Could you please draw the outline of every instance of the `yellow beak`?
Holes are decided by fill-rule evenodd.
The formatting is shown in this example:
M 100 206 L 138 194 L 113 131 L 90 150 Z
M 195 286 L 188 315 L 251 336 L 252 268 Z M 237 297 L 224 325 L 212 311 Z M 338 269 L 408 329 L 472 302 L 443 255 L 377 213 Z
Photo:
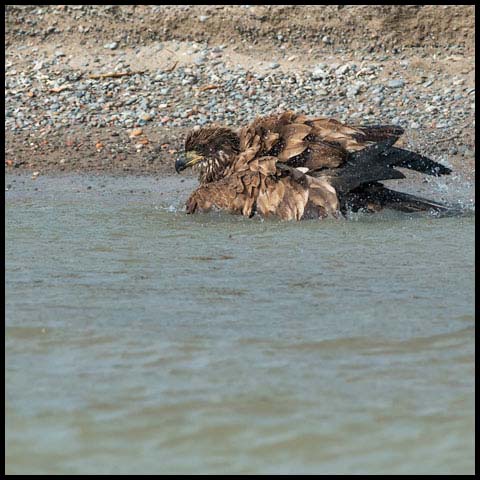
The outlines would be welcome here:
M 175 169 L 178 174 L 183 170 L 194 165 L 203 160 L 204 156 L 199 154 L 194 150 L 186 152 L 184 159 L 183 157 L 176 160 L 175 165 Z

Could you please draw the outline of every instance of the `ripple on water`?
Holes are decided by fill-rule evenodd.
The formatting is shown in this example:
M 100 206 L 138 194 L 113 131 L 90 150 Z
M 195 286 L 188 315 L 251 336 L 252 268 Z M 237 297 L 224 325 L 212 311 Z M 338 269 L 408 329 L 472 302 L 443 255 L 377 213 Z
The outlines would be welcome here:
M 456 217 L 411 216 L 388 211 L 378 215 L 352 215 L 351 220 L 308 221 L 293 223 L 236 217 L 227 214 L 187 215 L 180 209 L 196 182 L 156 181 L 146 178 L 88 178 L 92 190 L 80 192 L 84 177 L 67 176 L 62 179 L 42 177 L 23 186 L 10 189 L 6 198 L 6 347 L 6 473 L 314 473 L 472 473 L 474 469 L 474 211 Z M 108 185 L 101 196 L 91 196 L 99 185 Z

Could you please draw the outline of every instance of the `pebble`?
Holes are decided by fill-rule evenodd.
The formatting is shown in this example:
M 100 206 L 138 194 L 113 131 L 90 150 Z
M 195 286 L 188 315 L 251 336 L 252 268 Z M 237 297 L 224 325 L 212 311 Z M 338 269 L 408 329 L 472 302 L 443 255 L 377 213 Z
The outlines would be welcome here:
M 143 131 L 141 128 L 136 128 L 130 132 L 130 137 L 135 137 L 141 135 L 142 135 Z
M 108 43 L 104 45 L 104 48 L 107 49 L 114 50 L 118 48 L 118 42 L 113 41 L 115 42 Z
M 450 155 L 455 155 L 459 152 L 458 151 L 457 147 L 453 146 L 449 148 L 448 153 Z
M 360 91 L 360 86 L 358 85 L 354 85 L 348 88 L 346 93 L 347 97 L 349 97 L 356 96 Z
M 335 72 L 337 76 L 338 75 L 341 76 L 346 74 L 350 69 L 350 65 L 349 67 L 348 63 L 337 68 Z
M 328 73 L 325 69 L 318 67 L 312 71 L 312 75 L 311 76 L 313 80 L 319 80 L 324 79 L 328 77 Z
M 147 113 L 141 113 L 139 116 L 141 120 L 145 121 L 146 122 L 150 121 L 153 117 L 151 114 Z
M 390 88 L 401 88 L 405 85 L 405 81 L 401 79 L 396 79 L 388 81 L 387 86 Z

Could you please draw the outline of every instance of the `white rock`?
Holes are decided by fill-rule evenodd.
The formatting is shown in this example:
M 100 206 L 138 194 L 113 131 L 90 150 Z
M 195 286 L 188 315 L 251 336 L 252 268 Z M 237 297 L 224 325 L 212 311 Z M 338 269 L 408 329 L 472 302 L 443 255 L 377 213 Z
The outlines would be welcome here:
M 325 78 L 328 76 L 328 72 L 322 68 L 318 67 L 313 70 L 311 75 L 313 80 L 320 80 Z
M 118 46 L 118 42 L 112 42 L 104 45 L 105 50 L 106 49 L 115 50 Z
M 350 66 L 347 64 L 343 65 L 342 65 L 336 69 L 336 74 L 339 75 L 343 75 L 349 71 L 350 70 Z

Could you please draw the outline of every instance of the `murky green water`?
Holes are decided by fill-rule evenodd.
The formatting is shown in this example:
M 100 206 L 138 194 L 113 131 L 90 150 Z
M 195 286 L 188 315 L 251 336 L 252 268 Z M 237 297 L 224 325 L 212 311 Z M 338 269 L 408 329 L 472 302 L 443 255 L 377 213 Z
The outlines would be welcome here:
M 414 217 L 391 213 L 353 219 L 287 223 L 215 214 L 192 216 L 176 211 L 194 184 L 189 180 L 71 176 L 55 178 L 10 177 L 6 202 L 6 473 L 474 473 L 474 214 L 452 218 Z

